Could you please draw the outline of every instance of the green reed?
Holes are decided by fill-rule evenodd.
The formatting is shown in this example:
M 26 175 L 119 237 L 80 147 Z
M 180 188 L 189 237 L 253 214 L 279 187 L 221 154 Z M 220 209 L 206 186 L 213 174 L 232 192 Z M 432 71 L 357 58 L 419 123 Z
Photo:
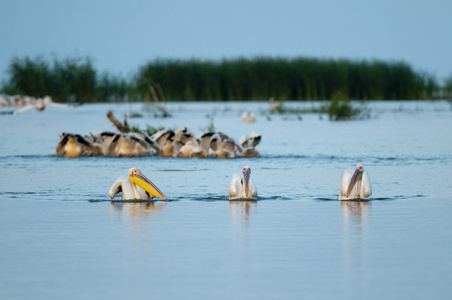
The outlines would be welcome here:
M 215 61 L 191 60 L 156 60 L 141 67 L 139 73 L 154 80 L 164 86 L 170 100 L 264 100 L 270 97 L 280 100 L 331 100 L 338 94 L 347 99 L 373 100 L 392 99 L 413 99 L 432 98 L 438 87 L 435 78 L 427 74 L 416 73 L 406 62 L 359 61 L 305 58 L 296 58 L 292 59 L 280 58 L 259 57 L 252 59 L 241 58 L 230 60 Z
M 2 83 L 1 93 L 20 94 L 38 97 L 48 95 L 59 101 L 100 101 L 137 100 L 149 99 L 149 88 L 141 79 L 145 77 L 160 85 L 167 101 L 181 100 L 188 101 L 206 100 L 210 101 L 227 100 L 231 101 L 252 100 L 266 100 L 270 97 L 280 100 L 409 100 L 451 96 L 451 83 L 447 81 L 442 92 L 435 77 L 429 74 L 414 71 L 412 67 L 403 61 L 395 61 L 332 59 L 322 59 L 301 57 L 293 58 L 272 57 L 240 58 L 215 61 L 192 59 L 187 60 L 169 59 L 156 59 L 138 67 L 136 75 L 129 79 L 97 71 L 89 58 L 72 58 L 47 60 L 42 57 L 32 58 L 27 57 L 21 58 L 16 57 L 11 61 L 8 71 L 9 79 Z

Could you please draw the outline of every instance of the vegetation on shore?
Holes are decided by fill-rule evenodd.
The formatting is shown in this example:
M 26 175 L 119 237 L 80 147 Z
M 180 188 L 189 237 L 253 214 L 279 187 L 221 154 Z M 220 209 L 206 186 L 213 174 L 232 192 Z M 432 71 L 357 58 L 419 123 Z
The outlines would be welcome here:
M 353 103 L 349 100 L 332 99 L 332 100 L 325 103 L 321 105 L 312 106 L 308 108 L 290 107 L 284 104 L 284 102 L 280 102 L 278 107 L 274 110 L 269 113 L 274 114 L 293 114 L 297 115 L 313 113 L 322 114 L 327 114 L 330 120 L 337 121 L 347 120 L 352 119 L 364 119 L 370 117 L 370 109 L 362 102 L 361 104 L 357 103 Z M 265 112 L 261 112 L 261 114 L 265 114 Z
M 429 74 L 417 72 L 405 62 L 399 61 L 392 62 L 342 59 L 286 58 L 259 57 L 252 59 L 241 58 L 221 61 L 189 60 L 154 60 L 139 67 L 137 73 L 131 78 L 127 79 L 123 77 L 97 71 L 89 58 L 72 58 L 47 60 L 42 57 L 32 58 L 26 57 L 22 58 L 16 57 L 11 61 L 8 71 L 9 78 L 2 83 L 0 92 L 6 94 L 19 94 L 40 97 L 48 95 L 58 101 L 94 102 L 111 101 L 142 101 L 150 98 L 148 85 L 142 78 L 147 78 L 158 84 L 164 92 L 167 101 L 196 101 L 200 100 L 217 101 L 266 100 L 271 96 L 279 100 L 403 100 L 428 99 L 452 96 L 452 76 L 440 87 L 435 77 Z

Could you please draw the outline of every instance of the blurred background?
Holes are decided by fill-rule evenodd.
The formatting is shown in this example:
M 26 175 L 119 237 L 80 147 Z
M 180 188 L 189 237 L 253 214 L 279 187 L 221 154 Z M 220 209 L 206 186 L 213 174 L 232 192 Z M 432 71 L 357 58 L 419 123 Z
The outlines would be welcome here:
M 266 100 L 270 97 L 280 100 L 377 99 L 393 100 L 447 98 L 452 96 L 452 45 L 448 37 L 452 23 L 449 13 L 452 9 L 452 2 L 437 0 L 427 2 L 402 0 L 365 2 L 349 0 L 333 3 L 329 1 L 234 1 L 223 2 L 201 1 L 62 1 L 6 1 L 0 2 L 0 34 L 3 45 L 0 49 L 0 93 L 29 95 L 35 97 L 51 96 L 53 100 L 62 102 L 143 101 L 147 96 L 146 80 L 152 80 L 160 85 L 168 101 L 193 100 Z

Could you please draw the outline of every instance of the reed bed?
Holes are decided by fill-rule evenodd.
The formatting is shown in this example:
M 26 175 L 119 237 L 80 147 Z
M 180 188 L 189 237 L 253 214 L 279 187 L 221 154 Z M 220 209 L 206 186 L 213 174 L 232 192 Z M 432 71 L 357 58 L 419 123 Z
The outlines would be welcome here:
M 291 58 L 271 57 L 241 58 L 217 61 L 199 60 L 157 59 L 140 66 L 135 76 L 129 79 L 97 71 L 89 58 L 68 58 L 61 60 L 54 58 L 50 61 L 40 57 L 34 58 L 15 58 L 11 61 L 8 71 L 9 79 L 2 83 L 1 92 L 7 94 L 20 94 L 41 97 L 47 95 L 59 101 L 73 101 L 84 102 L 91 101 L 142 100 L 149 96 L 149 90 L 141 78 L 148 78 L 162 86 L 167 101 L 218 101 L 265 100 L 271 97 L 281 100 L 412 100 L 438 97 L 440 88 L 434 75 L 416 71 L 404 61 L 354 60 L 343 59 Z

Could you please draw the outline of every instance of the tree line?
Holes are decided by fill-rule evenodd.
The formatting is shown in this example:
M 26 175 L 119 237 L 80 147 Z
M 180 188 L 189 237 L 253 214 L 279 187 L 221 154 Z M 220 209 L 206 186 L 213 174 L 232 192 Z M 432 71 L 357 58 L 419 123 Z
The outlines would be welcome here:
M 291 58 L 257 57 L 252 59 L 242 58 L 215 61 L 191 59 L 187 60 L 171 59 L 157 59 L 140 66 L 136 74 L 130 78 L 110 74 L 106 72 L 100 73 L 95 69 L 90 58 L 72 58 L 47 60 L 42 57 L 15 57 L 10 63 L 7 72 L 8 78 L 1 86 L 1 93 L 13 95 L 18 94 L 39 97 L 48 95 L 58 101 L 96 102 L 129 100 L 140 101 L 148 97 L 149 90 L 144 78 L 158 83 L 165 95 L 166 100 L 183 101 L 208 100 L 206 101 L 265 100 L 271 97 L 280 100 L 402 100 L 428 99 L 450 96 L 452 91 L 452 80 L 446 80 L 445 86 L 441 87 L 434 76 L 424 72 L 417 72 L 404 61 L 354 60 L 343 59 Z

